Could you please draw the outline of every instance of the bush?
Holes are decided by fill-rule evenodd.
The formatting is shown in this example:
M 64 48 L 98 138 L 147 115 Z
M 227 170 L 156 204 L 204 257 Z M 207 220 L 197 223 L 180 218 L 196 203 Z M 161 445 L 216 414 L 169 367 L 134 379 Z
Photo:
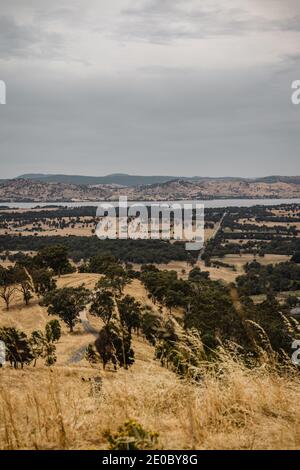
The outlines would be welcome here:
M 121 426 L 119 428 L 117 433 L 113 434 L 109 431 L 104 432 L 104 436 L 107 440 L 109 444 L 109 450 L 144 450 L 157 449 L 158 443 L 158 433 L 145 430 L 137 421 L 133 420 L 128 420 Z

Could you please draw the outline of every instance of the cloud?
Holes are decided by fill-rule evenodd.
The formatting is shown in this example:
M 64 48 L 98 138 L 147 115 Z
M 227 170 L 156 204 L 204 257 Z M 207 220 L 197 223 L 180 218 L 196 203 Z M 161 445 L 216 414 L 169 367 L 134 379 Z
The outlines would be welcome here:
M 62 41 L 61 36 L 56 33 L 43 31 L 41 28 L 34 24 L 20 24 L 11 16 L 0 16 L 0 59 L 10 59 L 14 57 L 44 57 L 42 58 L 58 56 Z
M 115 0 L 111 3 L 104 0 L 85 0 L 41 2 L 37 0 L 24 0 L 11 0 L 2 7 L 0 21 L 0 42 L 1 78 L 7 83 L 8 103 L 0 109 L 1 173 L 3 177 L 29 172 L 54 172 L 102 174 L 116 172 L 187 175 L 191 174 L 220 175 L 228 174 L 250 176 L 272 173 L 299 173 L 299 110 L 291 105 L 291 81 L 299 78 L 299 35 L 294 19 L 298 16 L 300 5 L 292 0 L 167 0 Z
M 256 14 L 254 8 L 250 8 L 244 1 L 223 2 L 210 0 L 203 2 L 192 0 L 145 0 L 132 7 L 122 10 L 122 16 L 115 34 L 126 40 L 148 41 L 160 44 L 165 44 L 175 40 L 190 39 L 197 39 L 220 36 L 230 36 L 234 37 L 256 32 L 281 31 L 300 31 L 299 17 L 292 16 L 282 20 L 269 17 Z M 244 8 L 239 7 L 244 4 Z

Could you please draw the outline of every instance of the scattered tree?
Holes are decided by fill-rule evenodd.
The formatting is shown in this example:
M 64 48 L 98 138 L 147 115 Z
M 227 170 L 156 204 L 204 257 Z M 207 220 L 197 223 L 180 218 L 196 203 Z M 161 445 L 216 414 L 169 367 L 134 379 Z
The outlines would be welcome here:
M 110 361 L 113 365 L 116 370 L 118 365 L 127 369 L 134 361 L 134 353 L 131 347 L 131 337 L 129 333 L 125 331 L 120 331 L 117 325 L 112 322 L 104 326 L 101 330 L 98 337 L 95 342 L 95 346 L 103 364 L 103 370 Z
M 90 293 L 83 285 L 77 288 L 67 287 L 56 290 L 47 294 L 44 298 L 42 304 L 48 307 L 48 315 L 58 315 L 63 322 L 69 327 L 70 332 L 73 332 L 76 323 L 79 322 L 79 314 L 85 307 L 89 301 Z
M 23 369 L 24 364 L 28 364 L 33 360 L 33 356 L 31 346 L 26 334 L 14 328 L 10 327 L 4 327 L 0 329 L 0 340 L 5 343 L 6 353 L 6 357 L 12 366 L 17 369 L 20 364 Z
M 114 313 L 115 305 L 112 292 L 105 290 L 101 290 L 96 292 L 92 303 L 90 309 L 90 313 L 95 316 L 100 317 L 103 321 L 106 326 L 112 318 Z
M 32 278 L 34 286 L 35 291 L 38 296 L 42 296 L 49 292 L 56 289 L 56 282 L 53 276 L 52 272 L 45 268 L 41 268 L 43 269 L 38 269 L 33 271 L 32 274 Z
M 15 276 L 15 272 L 13 268 L 10 268 L 6 269 L 1 266 L 0 267 L 0 296 L 4 301 L 6 305 L 6 309 L 9 310 L 11 301 L 13 298 L 17 289 Z
M 134 297 L 130 296 L 131 295 L 127 295 L 122 298 L 117 302 L 120 320 L 123 327 L 126 327 L 130 335 L 133 329 L 137 330 L 140 328 L 141 320 L 141 305 L 139 302 L 135 301 Z

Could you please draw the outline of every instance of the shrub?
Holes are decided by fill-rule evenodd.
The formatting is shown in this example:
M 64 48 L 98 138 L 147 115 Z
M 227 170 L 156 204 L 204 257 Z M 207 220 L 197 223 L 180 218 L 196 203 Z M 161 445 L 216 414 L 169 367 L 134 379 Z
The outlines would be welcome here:
M 144 450 L 157 449 L 158 443 L 158 439 L 159 435 L 155 432 L 145 430 L 137 421 L 133 420 L 128 420 L 121 426 L 119 428 L 117 433 L 113 434 L 109 431 L 104 432 L 104 436 L 107 440 L 109 444 L 109 450 Z

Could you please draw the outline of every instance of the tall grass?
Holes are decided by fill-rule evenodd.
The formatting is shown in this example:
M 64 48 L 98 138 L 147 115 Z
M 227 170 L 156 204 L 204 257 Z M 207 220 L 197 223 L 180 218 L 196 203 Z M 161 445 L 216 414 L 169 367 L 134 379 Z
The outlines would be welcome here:
M 202 361 L 201 366 L 201 381 L 197 383 L 180 378 L 174 373 L 150 361 L 138 366 L 134 365 L 129 371 L 120 370 L 116 373 L 106 372 L 103 381 L 103 388 L 100 395 L 94 395 L 87 380 L 82 381 L 82 375 L 92 374 L 89 368 L 56 367 L 52 372 L 44 368 L 22 372 L 6 369 L 0 370 L 0 449 L 106 449 L 108 445 L 104 435 L 106 430 L 115 431 L 128 418 L 137 419 L 145 428 L 159 433 L 159 447 L 167 449 L 286 449 L 300 448 L 300 379 L 293 369 L 281 372 L 270 361 L 249 369 L 230 351 L 220 349 L 216 367 Z

